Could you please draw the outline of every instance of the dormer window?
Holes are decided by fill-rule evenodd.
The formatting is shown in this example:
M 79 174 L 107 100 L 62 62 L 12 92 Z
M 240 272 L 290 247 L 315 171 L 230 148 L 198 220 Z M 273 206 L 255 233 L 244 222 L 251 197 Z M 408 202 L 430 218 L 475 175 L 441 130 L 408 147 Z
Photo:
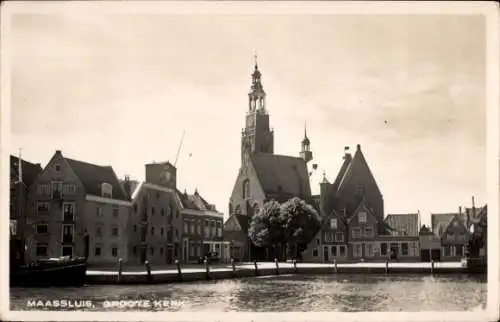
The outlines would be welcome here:
M 107 198 L 112 198 L 112 192 L 113 188 L 111 184 L 105 182 L 101 184 L 101 196 Z

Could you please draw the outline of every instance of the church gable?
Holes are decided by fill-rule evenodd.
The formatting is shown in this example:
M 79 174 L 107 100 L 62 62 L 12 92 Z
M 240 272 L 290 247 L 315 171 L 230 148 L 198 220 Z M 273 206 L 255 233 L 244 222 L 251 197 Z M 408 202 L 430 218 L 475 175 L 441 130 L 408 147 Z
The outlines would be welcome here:
M 251 163 L 247 163 L 241 167 L 235 182 L 231 196 L 229 206 L 229 215 L 235 214 L 240 215 L 252 215 L 252 213 L 256 203 L 262 205 L 266 198 L 261 186 L 260 182 L 255 172 Z

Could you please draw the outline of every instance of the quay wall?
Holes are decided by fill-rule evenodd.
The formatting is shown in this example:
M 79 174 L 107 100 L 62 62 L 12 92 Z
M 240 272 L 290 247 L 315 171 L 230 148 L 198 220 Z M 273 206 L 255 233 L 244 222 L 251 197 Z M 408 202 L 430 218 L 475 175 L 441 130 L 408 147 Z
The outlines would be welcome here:
M 190 269 L 180 273 L 177 271 L 156 271 L 132 272 L 128 272 L 120 274 L 117 271 L 113 272 L 98 272 L 100 271 L 87 272 L 87 284 L 156 284 L 199 281 L 208 280 L 214 280 L 260 276 L 266 276 L 296 274 L 367 274 L 390 275 L 396 274 L 419 275 L 468 274 L 467 267 L 453 266 L 390 266 L 386 265 L 370 266 L 360 266 L 326 265 L 321 266 L 311 265 L 292 265 L 277 267 L 258 267 L 256 271 L 254 265 L 249 265 L 245 267 L 223 268 L 219 268 L 211 270 L 201 269 L 194 271 Z

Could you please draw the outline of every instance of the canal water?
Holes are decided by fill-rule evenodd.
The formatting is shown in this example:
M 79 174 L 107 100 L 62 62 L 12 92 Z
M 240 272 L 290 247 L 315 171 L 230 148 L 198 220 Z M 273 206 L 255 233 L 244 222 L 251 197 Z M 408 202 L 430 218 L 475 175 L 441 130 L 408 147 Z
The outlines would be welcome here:
M 39 300 L 64 300 L 80 303 L 87 299 L 96 303 L 82 310 L 91 311 L 122 311 L 109 304 L 120 300 L 122 307 L 132 307 L 134 303 L 149 301 L 167 303 L 160 307 L 142 307 L 143 311 L 210 311 L 214 312 L 245 311 L 273 312 L 280 311 L 329 311 L 348 312 L 371 311 L 461 311 L 477 309 L 486 305 L 487 282 L 484 277 L 461 275 L 435 276 L 418 276 L 340 275 L 283 275 L 278 276 L 171 284 L 131 286 L 111 285 L 91 285 L 80 288 L 60 288 L 38 289 L 11 288 L 11 310 L 29 310 L 28 301 Z

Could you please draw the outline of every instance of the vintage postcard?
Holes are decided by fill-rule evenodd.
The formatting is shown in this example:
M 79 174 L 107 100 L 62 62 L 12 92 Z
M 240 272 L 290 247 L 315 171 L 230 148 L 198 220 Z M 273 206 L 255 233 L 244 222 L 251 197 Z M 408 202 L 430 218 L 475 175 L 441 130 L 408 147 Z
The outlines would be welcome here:
M 402 321 L 492 321 L 498 319 L 499 75 L 499 11 L 494 2 L 341 2 L 232 1 L 10 2 L 1 3 L 1 204 L 2 208 L 1 318 L 10 321 L 265 321 L 395 320 Z

